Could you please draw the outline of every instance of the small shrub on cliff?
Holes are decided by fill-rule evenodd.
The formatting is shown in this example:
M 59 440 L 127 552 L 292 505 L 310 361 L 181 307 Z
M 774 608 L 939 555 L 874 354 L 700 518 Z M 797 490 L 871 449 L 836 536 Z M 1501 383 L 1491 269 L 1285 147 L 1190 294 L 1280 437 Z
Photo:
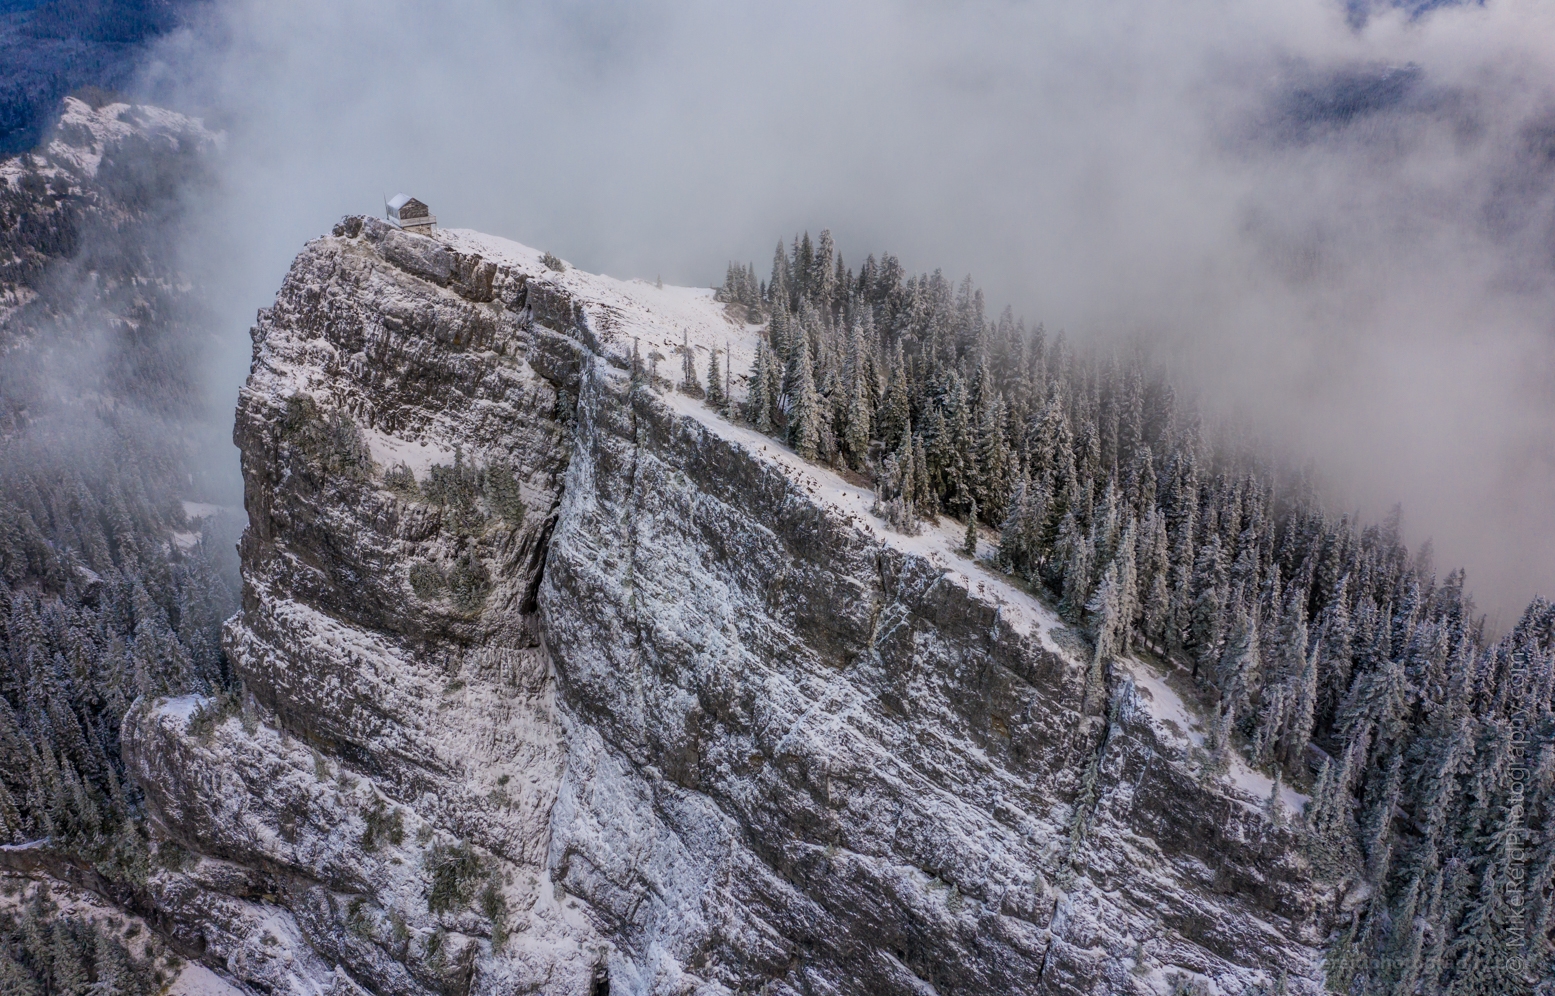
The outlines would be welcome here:
M 1187 976 L 1179 972 L 1173 972 L 1168 978 L 1169 983 L 1172 987 L 1170 996 L 1208 996 L 1211 990 L 1205 981 L 1198 978 Z
M 360 896 L 353 899 L 349 904 L 347 910 L 346 924 L 351 933 L 361 939 L 369 941 L 373 940 L 373 922 L 370 914 L 367 909 L 367 902 L 365 898 Z
M 158 842 L 155 848 L 155 862 L 158 866 L 171 871 L 180 872 L 194 864 L 197 859 L 176 842 L 170 839 Z
M 236 691 L 228 691 L 220 694 L 206 702 L 195 711 L 190 720 L 188 727 L 190 734 L 205 744 L 209 744 L 217 727 L 227 718 L 235 714 L 239 707 L 239 699 Z
M 424 499 L 443 508 L 447 527 L 459 535 L 478 535 L 484 531 L 488 514 L 479 506 L 484 490 L 484 473 L 464 460 L 462 452 L 456 451 L 454 464 L 450 466 L 438 464 L 431 467 L 420 489 Z
M 428 910 L 433 913 L 452 912 L 468 906 L 474 898 L 476 887 L 485 876 L 486 864 L 468 843 L 462 841 L 451 847 L 440 842 L 433 845 L 426 858 L 426 868 L 430 874 L 431 884 L 427 900 Z
M 441 972 L 446 965 L 447 932 L 445 928 L 440 927 L 424 939 L 422 953 L 426 966 L 435 972 Z
M 503 466 L 493 466 L 488 468 L 485 474 L 485 498 L 490 507 L 514 530 L 521 528 L 526 512 L 526 506 L 522 499 L 519 483 L 511 468 Z
M 578 399 L 574 392 L 564 389 L 557 389 L 556 398 L 552 411 L 552 417 L 563 426 L 575 427 L 578 415 Z
M 491 588 L 490 572 L 481 561 L 467 551 L 462 554 L 449 574 L 448 585 L 451 600 L 455 608 L 463 613 L 470 614 L 478 612 L 484 605 Z
M 565 272 L 566 268 L 566 263 L 547 250 L 542 256 L 541 261 L 547 268 L 557 272 Z
M 370 452 L 360 432 L 350 417 L 340 412 L 322 413 L 314 399 L 306 394 L 296 394 L 287 399 L 280 427 L 283 447 L 302 457 L 308 466 L 321 476 L 342 477 L 352 480 L 365 480 L 371 468 Z
M 492 934 L 491 941 L 493 948 L 501 948 L 505 943 L 508 935 L 506 923 L 507 915 L 507 903 L 500 879 L 494 876 L 487 881 L 480 897 L 481 911 L 492 924 Z
M 388 469 L 384 476 L 384 486 L 387 490 L 413 500 L 419 496 L 419 490 L 414 474 L 407 465 L 401 463 Z
M 456 451 L 453 465 L 436 464 L 429 468 L 424 480 L 418 488 L 413 482 L 407 486 L 403 477 L 396 477 L 394 486 L 408 497 L 420 499 L 443 508 L 446 527 L 460 536 L 478 536 L 485 532 L 493 516 L 497 516 L 512 529 L 521 528 L 527 509 L 523 501 L 518 477 L 512 468 L 501 464 L 493 464 L 483 468 L 466 462 L 461 452 Z M 386 487 L 391 485 L 386 474 Z
M 411 934 L 404 916 L 400 911 L 394 911 L 389 914 L 389 930 L 392 949 L 396 954 L 397 959 L 403 961 L 408 951 Z
M 396 847 L 404 843 L 405 835 L 402 812 L 398 807 L 388 808 L 382 799 L 375 798 L 372 806 L 362 813 L 365 827 L 360 839 L 360 846 L 364 852 L 373 853 L 385 842 Z
M 414 593 L 422 600 L 431 601 L 441 596 L 446 582 L 441 572 L 431 562 L 419 561 L 409 569 L 409 582 Z

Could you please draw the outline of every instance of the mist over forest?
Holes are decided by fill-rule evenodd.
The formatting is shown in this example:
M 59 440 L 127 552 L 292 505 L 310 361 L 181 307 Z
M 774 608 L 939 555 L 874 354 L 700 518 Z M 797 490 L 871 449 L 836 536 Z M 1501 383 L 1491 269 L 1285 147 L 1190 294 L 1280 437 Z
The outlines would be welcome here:
M 1474 588 L 1505 622 L 1550 582 L 1552 490 L 1548 343 L 1552 236 L 1548 14 L 1538 3 L 1364 9 L 1314 2 L 1081 12 L 1057 6 L 866 4 L 840 11 L 800 4 L 762 13 L 693 5 L 583 5 L 562 10 L 471 6 L 432 18 L 418 8 L 337 5 L 276 18 L 268 6 L 225 5 L 164 40 L 144 70 L 145 92 L 175 106 L 200 109 L 231 141 L 217 196 L 201 204 L 187 249 L 201 286 L 212 287 L 233 352 L 211 375 L 234 386 L 246 362 L 239 329 L 265 301 L 296 246 L 348 210 L 376 212 L 383 194 L 412 189 L 448 223 L 504 232 L 606 273 L 715 285 L 726 259 L 765 263 L 773 237 L 831 229 L 846 260 L 888 249 L 913 268 L 974 275 L 992 301 L 1080 340 L 1144 341 L 1193 391 L 1326 479 L 1337 506 L 1377 518 L 1402 501 L 1407 536 L 1468 567 Z M 408 64 L 388 54 L 413 47 L 433 53 Z
M 1540 44 L 1549 17 L 1537 4 L 1403 5 L 1268 3 L 1234 11 L 1135 12 L 1131 18 L 976 4 L 949 13 L 909 4 L 763 13 L 591 4 L 560 11 L 470 7 L 433 23 L 417 8 L 294 10 L 228 5 L 52 3 L 6 12 L 22 38 L 75 38 L 117 53 L 112 67 L 50 68 L 49 84 L 118 87 L 203 116 L 232 142 L 179 245 L 231 348 L 207 370 L 215 420 L 247 367 L 241 329 L 266 299 L 296 246 L 348 210 L 372 210 L 384 192 L 413 187 L 447 219 L 546 244 L 600 271 L 715 284 L 723 259 L 764 260 L 771 236 L 830 227 L 846 259 L 888 249 L 916 267 L 974 274 L 992 300 L 1080 339 L 1145 342 L 1214 412 L 1232 413 L 1296 463 L 1311 462 L 1340 506 L 1375 518 L 1402 502 L 1408 536 L 1469 567 L 1474 588 L 1504 623 L 1534 594 L 1549 591 L 1552 426 L 1547 344 L 1552 242 L 1549 64 Z M 44 49 L 10 57 L 16 135 L 36 135 L 61 91 L 26 83 Z M 409 71 L 387 53 L 427 44 L 438 41 Z M 288 195 L 262 212 L 251 206 L 279 189 Z

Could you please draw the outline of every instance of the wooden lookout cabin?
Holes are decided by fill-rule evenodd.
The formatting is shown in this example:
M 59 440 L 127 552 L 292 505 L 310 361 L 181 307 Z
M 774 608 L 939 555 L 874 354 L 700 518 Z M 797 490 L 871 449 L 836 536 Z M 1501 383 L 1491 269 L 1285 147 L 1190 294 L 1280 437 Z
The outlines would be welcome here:
M 411 196 L 401 193 L 386 202 L 386 214 L 388 222 L 404 230 L 419 233 L 431 232 L 435 227 L 436 219 L 430 212 L 426 204 Z

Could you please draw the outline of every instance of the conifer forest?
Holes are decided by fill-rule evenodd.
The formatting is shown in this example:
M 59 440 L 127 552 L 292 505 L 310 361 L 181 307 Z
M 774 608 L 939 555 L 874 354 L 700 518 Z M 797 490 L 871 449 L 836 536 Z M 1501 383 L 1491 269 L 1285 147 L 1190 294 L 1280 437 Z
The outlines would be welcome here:
M 1461 570 L 1435 565 L 1429 543 L 1413 552 L 1399 540 L 1400 509 L 1383 522 L 1361 522 L 1327 507 L 1306 476 L 1261 462 L 1231 431 L 1210 432 L 1142 351 L 1078 348 L 1004 311 L 992 318 L 973 280 L 907 274 L 890 253 L 847 268 L 825 231 L 777 246 L 769 280 L 732 263 L 718 296 L 768 323 L 741 403 L 723 395 L 715 369 L 704 391 L 712 403 L 813 460 L 866 474 L 877 488 L 879 514 L 907 534 L 939 516 L 971 521 L 997 534 L 996 565 L 1029 585 L 1092 642 L 1092 707 L 1105 709 L 1110 663 L 1122 654 L 1146 654 L 1189 672 L 1214 720 L 1199 763 L 1206 779 L 1222 772 L 1233 751 L 1312 796 L 1301 821 L 1314 862 L 1361 868 L 1372 890 L 1334 946 L 1327 966 L 1330 987 L 1339 992 L 1493 994 L 1514 991 L 1503 953 L 1509 939 L 1533 966 L 1549 964 L 1555 863 L 1555 605 L 1537 598 L 1506 635 L 1488 637 Z
M 158 855 L 149 844 L 139 792 L 124 770 L 120 749 L 121 721 L 137 697 L 226 690 L 230 681 L 219 645 L 219 624 L 234 608 L 232 557 L 215 537 L 236 539 L 232 522 L 199 542 L 182 500 L 201 471 L 189 448 L 198 402 L 198 330 L 161 246 L 178 221 L 174 192 L 196 181 L 201 167 L 197 155 L 132 142 L 117 151 L 85 189 L 41 158 L 0 196 L 4 244 L 11 257 L 3 279 L 26 301 L 0 324 L 0 649 L 0 834 L 11 847 L 48 841 L 47 866 L 64 881 L 89 882 L 136 910 L 134 895 Z M 173 976 L 145 959 L 146 931 L 132 944 L 87 913 L 55 912 L 45 890 L 32 891 L 17 910 L 0 915 L 0 990 L 30 996 L 95 992 L 152 993 Z M 100 368 L 79 363 L 81 355 L 102 355 Z

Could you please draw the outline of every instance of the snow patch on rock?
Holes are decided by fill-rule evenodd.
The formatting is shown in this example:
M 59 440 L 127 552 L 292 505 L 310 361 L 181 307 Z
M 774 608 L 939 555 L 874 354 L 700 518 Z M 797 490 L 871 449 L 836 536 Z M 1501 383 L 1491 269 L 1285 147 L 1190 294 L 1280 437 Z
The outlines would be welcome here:
M 200 963 L 187 963 L 167 992 L 167 996 L 248 996 L 244 991 Z
M 454 451 L 426 438 L 413 440 L 401 438 L 368 426 L 360 430 L 370 449 L 373 461 L 385 469 L 401 466 L 409 468 L 418 481 L 424 480 L 434 465 L 451 466 L 455 460 Z

